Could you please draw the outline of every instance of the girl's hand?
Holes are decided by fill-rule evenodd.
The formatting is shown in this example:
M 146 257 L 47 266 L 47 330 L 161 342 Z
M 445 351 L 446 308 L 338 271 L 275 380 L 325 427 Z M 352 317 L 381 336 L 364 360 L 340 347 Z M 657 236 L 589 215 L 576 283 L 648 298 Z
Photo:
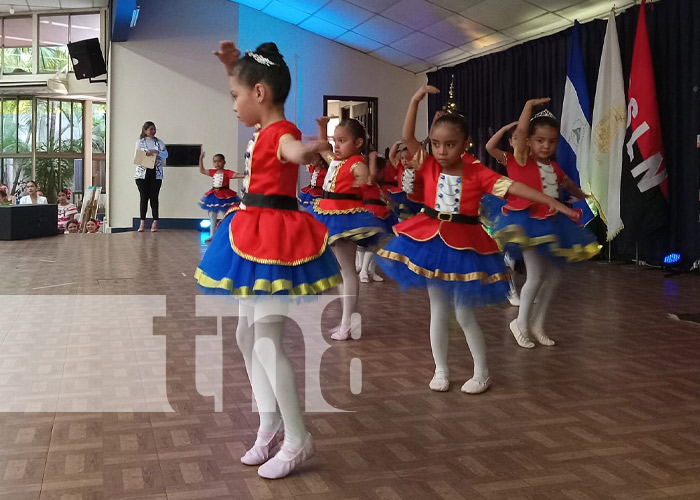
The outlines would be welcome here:
M 527 101 L 527 104 L 529 104 L 533 107 L 544 104 L 550 102 L 551 98 L 547 97 L 543 98 L 541 98 L 531 99 Z
M 517 126 L 518 125 L 518 121 L 514 121 L 504 127 L 505 130 L 508 130 L 513 128 Z
M 434 115 L 431 124 L 431 128 L 438 119 L 446 114 L 447 113 L 443 110 L 438 110 Z
M 199 158 L 200 162 L 205 156 L 205 152 L 206 151 L 202 150 L 201 151 Z
M 437 87 L 430 85 L 424 85 L 417 90 L 412 99 L 418 102 L 422 100 L 427 94 L 437 94 L 441 92 Z
M 241 53 L 236 47 L 232 41 L 221 41 L 219 50 L 214 51 L 214 55 L 216 55 L 223 64 L 228 68 L 234 67 L 240 57 Z
M 327 125 L 332 117 L 330 116 L 322 116 L 316 119 L 318 125 L 322 127 L 327 127 Z
M 557 200 L 552 198 L 549 206 L 552 212 L 558 212 L 571 218 L 577 218 L 577 212 L 566 206 Z

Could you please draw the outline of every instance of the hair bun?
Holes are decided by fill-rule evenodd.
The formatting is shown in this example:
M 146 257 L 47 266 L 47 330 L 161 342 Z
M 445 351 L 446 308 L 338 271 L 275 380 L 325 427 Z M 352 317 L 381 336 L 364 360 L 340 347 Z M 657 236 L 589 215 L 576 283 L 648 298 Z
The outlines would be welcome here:
M 268 42 L 262 44 L 257 47 L 255 52 L 267 56 L 271 56 L 277 58 L 283 58 L 277 46 L 274 42 Z

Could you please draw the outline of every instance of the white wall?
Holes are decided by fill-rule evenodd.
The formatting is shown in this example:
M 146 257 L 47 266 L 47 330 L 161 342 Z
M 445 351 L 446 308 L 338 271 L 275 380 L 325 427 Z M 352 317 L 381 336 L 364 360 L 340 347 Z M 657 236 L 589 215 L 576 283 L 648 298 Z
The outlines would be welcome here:
M 142 3 L 137 27 L 131 29 L 128 42 L 111 44 L 109 103 L 110 138 L 109 171 L 109 225 L 113 227 L 131 227 L 133 217 L 138 217 L 139 197 L 133 177 L 135 168 L 133 164 L 134 148 L 144 122 L 150 120 L 157 124 L 157 136 L 167 144 L 203 144 L 207 153 L 206 164 L 210 164 L 213 153 L 224 153 L 234 167 L 237 153 L 237 127 L 223 66 L 212 53 L 223 39 L 237 40 L 238 33 L 238 4 L 227 0 L 207 0 L 206 4 L 201 0 L 151 0 Z M 160 198 L 160 218 L 200 218 L 205 215 L 196 202 L 210 186 L 212 181 L 200 174 L 196 167 L 166 167 Z
M 405 111 L 414 90 L 415 76 L 411 73 L 350 48 L 302 29 L 253 9 L 240 5 L 239 41 L 241 50 L 253 50 L 262 43 L 271 41 L 275 42 L 290 68 L 292 76 L 292 88 L 285 107 L 286 118 L 297 124 L 303 134 L 316 135 L 316 118 L 323 114 L 323 95 L 369 96 L 378 98 L 379 146 L 380 153 L 400 137 Z M 240 125 L 239 130 L 239 154 L 241 158 L 253 130 Z
M 316 119 L 323 112 L 323 95 L 353 95 L 377 97 L 379 105 L 379 140 L 380 152 L 400 137 L 403 120 L 409 100 L 416 88 L 416 77 L 411 73 L 252 9 L 227 0 L 151 0 L 142 4 L 138 25 L 129 32 L 129 41 L 111 44 L 109 102 L 109 225 L 113 227 L 131 227 L 133 218 L 138 216 L 138 192 L 133 179 L 133 160 L 134 146 L 144 120 L 156 122 L 159 137 L 167 143 L 203 144 L 208 154 L 207 165 L 214 153 L 220 152 L 226 155 L 229 168 L 242 171 L 243 154 L 253 131 L 239 123 L 233 111 L 223 67 L 211 53 L 222 39 L 232 39 L 243 50 L 254 49 L 263 42 L 274 41 L 284 55 L 292 75 L 292 88 L 285 107 L 287 117 L 307 135 L 316 135 Z M 204 214 L 196 204 L 211 183 L 194 167 L 166 167 L 160 198 L 161 218 L 201 218 Z M 419 117 L 417 137 L 425 136 L 425 113 Z

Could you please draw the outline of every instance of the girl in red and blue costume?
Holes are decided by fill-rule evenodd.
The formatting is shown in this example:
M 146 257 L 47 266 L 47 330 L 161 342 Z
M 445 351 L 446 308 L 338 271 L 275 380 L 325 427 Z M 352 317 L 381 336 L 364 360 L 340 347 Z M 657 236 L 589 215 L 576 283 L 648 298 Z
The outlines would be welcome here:
M 334 129 L 334 152 L 327 150 L 324 156 L 329 160 L 329 168 L 324 182 L 322 198 L 316 200 L 313 209 L 313 216 L 328 227 L 329 241 L 340 266 L 343 280 L 343 310 L 340 325 L 332 331 L 331 338 L 335 340 L 346 340 L 350 338 L 352 316 L 356 312 L 359 290 L 359 282 L 355 267 L 355 258 L 358 245 L 372 250 L 380 245 L 388 236 L 386 224 L 364 205 L 362 195 L 362 186 L 368 183 L 369 169 L 361 152 L 365 146 L 366 137 L 365 128 L 355 119 L 344 119 Z M 319 122 L 319 131 L 324 130 L 329 117 L 320 117 Z
M 239 60 L 240 52 L 231 41 L 224 41 L 215 53 L 227 69 L 234 110 L 245 126 L 261 125 L 250 151 L 244 184 L 245 194 L 240 205 L 230 209 L 205 254 L 196 273 L 199 286 L 207 293 L 223 293 L 241 296 L 236 339 L 244 359 L 259 412 L 260 423 L 255 444 L 240 460 L 247 465 L 259 465 L 258 474 L 267 479 L 283 478 L 314 454 L 313 441 L 304 424 L 294 371 L 284 349 L 283 341 L 286 319 L 285 303 L 274 297 L 278 295 L 300 297 L 319 294 L 338 285 L 341 281 L 337 261 L 328 247 L 328 230 L 308 213 L 299 210 L 296 198 L 298 164 L 309 164 L 322 149 L 320 143 L 302 144 L 301 133 L 294 124 L 284 118 L 284 105 L 291 83 L 289 69 L 274 43 L 265 43 Z M 278 453 L 273 456 L 273 451 L 282 438 L 282 426 L 285 438 Z
M 570 218 L 558 213 L 551 213 L 546 206 L 513 196 L 497 215 L 492 226 L 493 236 L 502 248 L 513 243 L 520 246 L 528 275 L 520 295 L 520 307 L 518 317 L 510 323 L 511 332 L 520 346 L 526 348 L 536 347 L 529 337 L 533 336 L 538 343 L 545 346 L 552 346 L 556 343 L 544 332 L 544 321 L 561 273 L 561 264 L 589 259 L 599 253 L 601 247 L 592 233 L 580 225 L 581 210 L 575 210 L 575 216 Z M 545 110 L 532 117 L 533 107 L 549 102 L 550 98 L 530 99 L 525 105 L 512 137 L 513 154 L 496 150 L 493 146 L 501 138 L 491 139 L 491 154 L 504 162 L 510 178 L 553 197 L 559 197 L 559 187 L 567 189 L 574 196 L 580 199 L 588 197 L 561 169 L 550 157 L 555 153 L 559 137 L 559 123 L 551 112 Z
M 199 169 L 201 174 L 206 175 L 212 178 L 212 189 L 206 192 L 203 197 L 199 202 L 199 207 L 207 211 L 210 218 L 210 236 L 206 241 L 207 243 L 211 241 L 216 230 L 218 219 L 218 214 L 224 214 L 232 207 L 241 201 L 234 190 L 230 189 L 230 181 L 233 179 L 241 179 L 245 176 L 225 168 L 226 162 L 224 155 L 219 153 L 213 156 L 213 163 L 215 168 L 206 170 L 204 167 L 203 161 L 205 154 L 202 149 L 199 159 Z
M 404 123 L 403 137 L 416 168 L 416 175 L 423 180 L 425 208 L 421 213 L 396 225 L 394 231 L 397 236 L 378 252 L 378 265 L 404 289 L 411 287 L 427 289 L 430 301 L 430 339 L 436 371 L 428 387 L 435 391 L 446 391 L 450 388 L 447 355 L 450 308 L 454 306 L 457 319 L 465 334 L 474 362 L 474 375 L 460 388 L 464 393 L 477 394 L 489 389 L 491 382 L 487 365 L 485 341 L 474 312 L 474 307 L 504 301 L 508 290 L 508 275 L 497 245 L 480 223 L 478 213 L 480 200 L 486 192 L 502 198 L 510 193 L 549 205 L 552 210 L 573 214 L 571 210 L 552 198 L 489 170 L 465 151 L 469 144 L 469 129 L 464 117 L 454 114 L 443 115 L 435 120 L 429 132 L 433 155 L 428 155 L 414 134 L 418 105 L 427 93 L 438 93 L 437 87 L 425 85 L 412 97 Z
M 321 197 L 323 192 L 322 188 L 328 168 L 328 164 L 321 155 L 318 155 L 312 164 L 307 165 L 308 171 L 311 176 L 309 185 L 302 188 L 299 193 L 297 198 L 300 205 L 306 209 L 311 209 L 316 199 Z
M 394 204 L 397 215 L 402 219 L 406 219 L 415 215 L 420 212 L 423 207 L 423 186 L 421 177 L 416 175 L 413 163 L 410 160 L 410 154 L 408 148 L 399 141 L 392 146 L 389 155 L 390 162 L 398 167 L 396 179 L 398 184 L 388 188 L 388 192 Z

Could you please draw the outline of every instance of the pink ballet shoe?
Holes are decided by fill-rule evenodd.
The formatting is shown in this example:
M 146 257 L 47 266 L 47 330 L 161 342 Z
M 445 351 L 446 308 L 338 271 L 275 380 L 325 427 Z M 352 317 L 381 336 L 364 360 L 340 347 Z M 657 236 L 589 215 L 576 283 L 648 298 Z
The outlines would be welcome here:
M 543 329 L 532 328 L 530 332 L 536 341 L 540 344 L 544 346 L 555 346 L 555 341 L 548 337 L 545 333 Z
M 346 329 L 348 330 L 342 331 L 340 330 L 339 326 L 335 332 L 331 334 L 331 339 L 338 341 L 343 341 L 348 340 L 351 336 L 351 328 Z
M 259 437 L 256 441 L 252 448 L 248 450 L 240 460 L 243 464 L 253 466 L 264 464 L 266 462 L 278 451 L 278 445 L 284 440 L 284 433 L 278 430 L 266 444 L 265 443 L 259 444 Z
M 381 276 L 375 273 L 370 276 L 373 282 L 383 282 L 384 280 L 385 279 Z
M 301 449 L 295 451 L 289 450 L 283 445 L 279 452 L 273 457 L 258 468 L 258 475 L 263 478 L 270 479 L 279 479 L 287 476 L 304 462 L 312 457 L 315 453 L 315 448 L 313 439 L 311 434 L 307 434 L 305 442 Z
M 522 347 L 530 349 L 535 347 L 535 345 L 520 329 L 517 323 L 517 318 L 510 322 L 510 329 L 518 344 Z
M 144 232 L 145 230 L 145 223 L 143 222 L 141 222 L 139 228 L 138 227 L 137 232 Z
M 489 376 L 486 381 L 482 382 L 477 380 L 473 378 L 469 379 L 461 388 L 461 391 L 468 394 L 479 394 L 485 392 L 491 385 L 491 380 Z
M 437 392 L 445 392 L 449 390 L 450 383 L 448 378 L 443 374 L 438 374 L 436 373 L 433 377 L 429 385 L 430 389 Z

